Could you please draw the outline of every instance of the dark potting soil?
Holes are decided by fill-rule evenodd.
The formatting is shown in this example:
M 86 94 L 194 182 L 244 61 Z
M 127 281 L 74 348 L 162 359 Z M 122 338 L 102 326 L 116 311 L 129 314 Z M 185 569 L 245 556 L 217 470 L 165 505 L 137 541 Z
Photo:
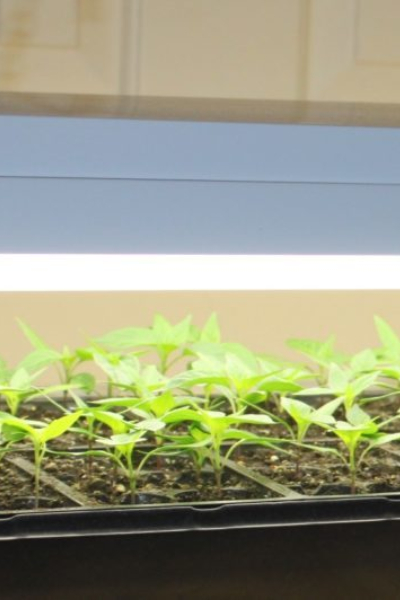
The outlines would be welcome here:
M 303 450 L 297 451 L 300 458 L 299 463 L 273 452 L 266 460 L 265 451 L 256 448 L 243 453 L 238 462 L 243 464 L 255 471 L 267 476 L 276 481 L 303 495 L 310 496 L 318 496 L 351 494 L 351 480 L 347 466 L 334 456 Z M 369 455 L 366 461 L 357 471 L 355 494 L 392 493 L 400 493 L 400 457 L 394 456 L 383 449 Z
M 1 480 L 0 493 L 0 511 L 10 511 L 31 510 L 35 509 L 35 499 L 33 477 L 17 467 L 3 459 L 0 465 L 0 476 Z M 75 506 L 75 503 L 69 500 L 61 494 L 56 491 L 53 486 L 42 485 L 40 493 L 40 507 L 43 509 L 52 509 L 62 507 L 69 508 Z
M 209 463 L 197 474 L 190 459 L 183 457 L 164 457 L 150 459 L 139 476 L 134 500 L 137 505 L 274 499 L 288 497 L 292 491 L 302 496 L 350 495 L 353 490 L 357 494 L 400 493 L 400 451 L 395 444 L 370 453 L 358 470 L 355 491 L 352 487 L 348 469 L 338 456 L 297 448 L 295 453 L 286 454 L 261 447 L 243 446 L 235 450 L 230 459 L 240 472 L 224 467 L 221 488 L 217 489 L 214 474 Z M 62 450 L 66 455 L 49 455 L 43 462 L 43 478 L 40 489 L 39 508 L 47 510 L 55 508 L 125 506 L 132 504 L 128 478 L 107 459 L 94 457 L 90 460 L 77 452 L 87 443 L 85 436 L 70 432 L 48 445 L 54 450 Z M 0 511 L 12 511 L 31 510 L 35 508 L 32 455 L 28 445 L 21 444 L 20 459 L 12 452 L 0 461 Z M 400 407 L 400 396 L 368 403 L 368 411 L 383 419 L 396 413 Z M 59 415 L 56 407 L 30 402 L 22 407 L 21 414 L 29 418 L 51 419 Z M 321 446 L 343 449 L 340 441 L 324 436 L 320 429 L 310 427 L 308 442 L 317 442 Z M 275 426 L 264 432 L 275 437 L 278 433 Z M 388 430 L 398 430 L 400 424 L 396 421 L 389 425 Z M 287 431 L 282 428 L 279 435 L 288 437 Z M 277 491 L 273 484 L 285 487 Z
M 187 458 L 162 458 L 160 465 L 154 460 L 139 476 L 134 504 L 165 504 L 283 498 L 280 494 L 226 467 L 223 472 L 221 489 L 218 494 L 213 473 L 207 464 L 198 477 Z M 87 458 L 58 456 L 53 455 L 43 461 L 43 476 L 49 475 L 67 486 L 71 493 L 66 495 L 58 490 L 57 486 L 42 484 L 40 490 L 39 509 L 67 508 L 78 506 L 99 507 L 131 505 L 131 495 L 126 477 L 107 460 L 95 458 L 89 465 Z M 246 447 L 241 449 L 233 461 L 239 468 L 244 467 L 256 476 L 260 475 L 299 494 L 307 496 L 347 495 L 351 493 L 351 482 L 346 466 L 333 456 L 317 454 L 311 451 L 302 451 L 299 464 L 287 457 L 266 449 Z M 356 484 L 356 494 L 386 493 L 400 493 L 400 458 L 383 451 L 377 451 L 375 455 L 371 455 L 358 473 Z M 30 510 L 35 508 L 33 477 L 23 471 L 16 465 L 5 459 L 0 464 L 0 474 L 2 482 L 0 489 L 0 511 Z M 22 460 L 29 463 L 29 456 L 24 452 Z M 75 493 L 78 501 L 73 501 Z
M 216 493 L 214 474 L 206 467 L 198 479 L 184 459 L 163 459 L 163 465 L 142 472 L 138 482 L 134 503 L 138 505 L 189 502 L 224 501 L 271 498 L 274 494 L 257 484 L 233 472 L 227 472 L 223 475 L 220 493 Z M 39 500 L 39 509 L 67 508 L 77 506 L 85 506 L 81 499 L 86 497 L 88 507 L 98 507 L 131 505 L 131 497 L 129 483 L 120 471 L 114 469 L 112 464 L 105 459 L 93 459 L 89 469 L 87 461 L 83 458 L 54 456 L 43 460 L 43 476 L 49 475 L 70 488 L 70 498 L 59 492 L 57 488 L 46 485 L 41 486 Z M 9 463 L 6 458 L 0 464 L 0 475 L 2 483 L 0 487 L 0 511 L 30 510 L 35 508 L 35 501 L 33 477 L 24 472 L 15 463 Z M 29 462 L 24 455 L 16 459 Z M 74 503 L 74 493 L 78 498 Z

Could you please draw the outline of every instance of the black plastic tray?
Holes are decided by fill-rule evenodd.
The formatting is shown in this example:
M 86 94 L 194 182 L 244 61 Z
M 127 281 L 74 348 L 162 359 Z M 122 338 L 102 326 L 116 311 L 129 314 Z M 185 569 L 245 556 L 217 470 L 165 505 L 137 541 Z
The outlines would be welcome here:
M 296 526 L 325 525 L 340 523 L 371 522 L 400 520 L 400 494 L 389 496 L 330 497 L 295 500 L 250 501 L 185 505 L 158 505 L 123 508 L 89 509 L 71 509 L 6 513 L 0 514 L 0 541 L 33 538 L 56 538 L 76 536 L 99 536 L 145 534 L 254 528 L 270 528 Z
M 18 515 L 1 519 L 2 537 L 15 541 L 0 543 L 1 578 L 0 595 L 1 600 L 152 600 L 344 600 L 397 600 L 400 587 L 400 561 L 398 554 L 400 530 L 398 501 L 362 498 L 354 500 L 332 500 L 233 505 L 200 509 L 187 507 L 144 510 L 78 512 L 47 515 Z M 147 532 L 153 535 L 135 535 Z

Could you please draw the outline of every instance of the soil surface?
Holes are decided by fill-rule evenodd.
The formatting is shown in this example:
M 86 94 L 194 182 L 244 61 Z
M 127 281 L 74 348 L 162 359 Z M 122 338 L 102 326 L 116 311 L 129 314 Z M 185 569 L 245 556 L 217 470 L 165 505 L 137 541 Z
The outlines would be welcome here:
M 394 444 L 372 451 L 358 469 L 356 480 L 352 484 L 348 467 L 336 454 L 296 448 L 292 451 L 290 445 L 285 446 L 286 453 L 263 447 L 241 446 L 230 455 L 230 463 L 223 468 L 220 489 L 216 484 L 216 478 L 210 464 L 205 463 L 200 473 L 196 472 L 192 461 L 185 457 L 160 457 L 150 459 L 138 477 L 135 492 L 133 496 L 126 475 L 107 458 L 82 456 L 79 452 L 87 442 L 84 436 L 71 432 L 49 445 L 53 452 L 44 459 L 39 499 L 34 496 L 33 457 L 28 445 L 21 442 L 20 452 L 5 455 L 0 462 L 0 512 L 55 508 L 123 506 L 134 504 L 165 504 L 286 498 L 293 493 L 304 496 L 318 496 L 383 493 L 400 493 L 400 446 Z M 338 450 L 346 460 L 346 452 L 342 443 L 321 433 L 321 429 L 311 427 L 306 442 L 316 443 L 320 448 Z M 400 410 L 400 398 L 396 397 L 368 403 L 368 412 L 384 418 Z M 28 418 L 51 419 L 59 415 L 56 409 L 39 403 L 26 403 L 22 410 Z M 387 431 L 400 431 L 399 420 L 388 424 Z M 266 427 L 265 432 L 277 437 L 276 425 L 269 432 Z M 288 433 L 282 428 L 278 435 L 288 438 Z M 136 452 L 138 461 L 142 457 L 139 447 Z

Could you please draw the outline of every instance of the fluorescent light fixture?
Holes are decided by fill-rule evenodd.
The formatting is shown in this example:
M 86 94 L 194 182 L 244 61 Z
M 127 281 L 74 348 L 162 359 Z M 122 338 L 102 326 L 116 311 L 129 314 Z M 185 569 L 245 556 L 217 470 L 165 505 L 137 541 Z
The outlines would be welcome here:
M 51 254 L 47 255 L 23 254 L 0 254 L 0 291 L 31 292 L 88 291 L 156 291 L 249 290 L 400 290 L 400 256 L 266 255 L 121 255 Z

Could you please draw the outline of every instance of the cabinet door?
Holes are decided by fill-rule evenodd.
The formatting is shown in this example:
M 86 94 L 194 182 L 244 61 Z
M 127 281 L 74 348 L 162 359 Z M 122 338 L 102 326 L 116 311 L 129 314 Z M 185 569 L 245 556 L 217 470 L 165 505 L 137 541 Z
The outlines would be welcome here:
M 120 67 L 121 61 L 122 42 L 121 37 L 123 0 L 0 0 L 0 91 L 99 94 L 119 94 L 121 83 Z
M 396 0 L 313 0 L 311 4 L 309 42 L 308 98 L 314 100 L 376 102 L 400 102 L 400 2 Z
M 138 28 L 140 32 L 140 74 L 138 83 L 140 94 L 147 96 L 209 97 L 220 98 L 258 98 L 294 99 L 302 95 L 302 72 L 305 52 L 303 33 L 305 12 L 302 0 L 212 0 L 141 0 L 138 12 Z

